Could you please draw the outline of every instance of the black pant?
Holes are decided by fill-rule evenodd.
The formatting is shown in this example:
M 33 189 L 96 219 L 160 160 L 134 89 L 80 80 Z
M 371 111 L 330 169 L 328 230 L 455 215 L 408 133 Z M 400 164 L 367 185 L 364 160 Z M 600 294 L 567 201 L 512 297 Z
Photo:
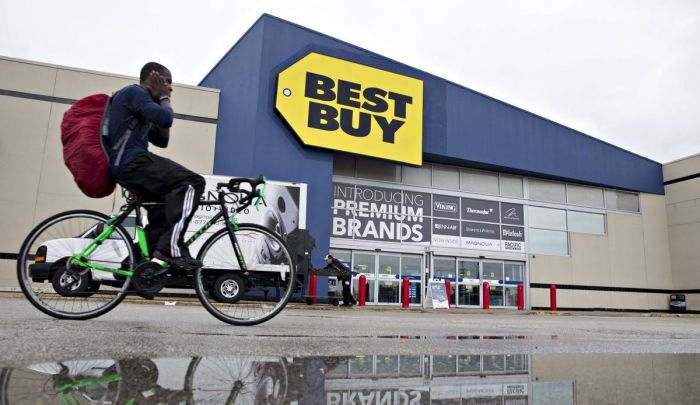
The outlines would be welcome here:
M 115 177 L 117 183 L 140 194 L 145 201 L 164 202 L 165 207 L 147 207 L 149 224 L 146 228 L 149 248 L 151 252 L 155 249 L 165 255 L 173 257 L 189 257 L 189 251 L 183 240 L 185 232 L 190 221 L 196 210 L 205 186 L 204 178 L 179 164 L 169 159 L 158 156 L 149 152 L 136 158 L 123 167 L 119 169 Z
M 355 299 L 352 295 L 351 288 L 351 282 L 352 276 L 349 275 L 344 277 L 338 277 L 338 278 L 342 285 L 343 304 L 356 304 L 357 301 Z

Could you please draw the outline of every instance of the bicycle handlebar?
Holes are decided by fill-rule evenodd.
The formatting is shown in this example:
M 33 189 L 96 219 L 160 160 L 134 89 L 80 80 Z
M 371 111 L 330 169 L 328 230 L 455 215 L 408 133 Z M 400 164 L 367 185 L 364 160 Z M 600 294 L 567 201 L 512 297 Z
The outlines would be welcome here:
M 266 188 L 266 176 L 261 175 L 257 178 L 232 178 L 226 183 L 217 183 L 217 188 L 219 191 L 223 188 L 227 188 L 230 192 L 244 194 L 238 202 L 239 206 L 237 211 L 241 211 L 253 203 L 252 199 L 257 198 L 254 204 L 259 211 L 259 206 L 261 202 L 264 203 L 265 192 Z M 244 184 L 250 184 L 251 191 L 240 187 Z M 257 188 L 262 185 L 261 189 Z

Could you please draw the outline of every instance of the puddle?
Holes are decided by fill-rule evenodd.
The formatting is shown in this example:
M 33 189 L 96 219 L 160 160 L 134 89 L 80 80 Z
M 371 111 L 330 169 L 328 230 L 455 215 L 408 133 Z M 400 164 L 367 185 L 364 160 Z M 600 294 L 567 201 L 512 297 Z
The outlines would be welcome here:
M 330 404 L 337 405 L 372 404 L 395 405 L 434 404 L 662 404 L 695 404 L 700 402 L 700 354 L 604 355 L 567 354 L 557 355 L 501 354 L 476 355 L 461 354 L 457 355 L 376 355 L 333 357 L 220 356 L 216 357 L 99 359 L 41 363 L 19 368 L 0 369 L 0 404 L 160 403 L 169 404 Z
M 437 335 L 409 336 L 403 335 L 397 336 L 391 335 L 385 336 L 376 336 L 376 338 L 385 339 L 419 340 L 500 340 L 519 339 L 517 340 L 531 339 L 531 336 L 517 335 Z M 550 339 L 556 339 L 556 336 L 551 336 Z
M 326 338 L 343 338 L 390 339 L 413 340 L 501 340 L 516 339 L 520 340 L 537 338 L 538 339 L 550 339 L 555 340 L 559 338 L 556 335 L 548 336 L 539 336 L 509 335 L 377 335 L 373 336 L 367 335 L 353 335 L 323 336 L 300 334 L 291 335 L 287 334 L 283 335 L 259 334 L 250 335 L 242 334 L 229 335 L 225 334 L 210 334 L 214 335 L 232 336 L 249 337 L 280 338 L 304 338 L 304 339 L 321 337 Z

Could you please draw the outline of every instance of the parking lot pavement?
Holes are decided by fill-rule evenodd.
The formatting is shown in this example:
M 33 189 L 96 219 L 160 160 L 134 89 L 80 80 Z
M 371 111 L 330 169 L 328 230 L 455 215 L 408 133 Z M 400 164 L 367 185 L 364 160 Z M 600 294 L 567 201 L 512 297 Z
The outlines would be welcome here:
M 221 322 L 211 316 L 199 305 L 180 301 L 155 301 L 148 305 L 126 302 L 102 317 L 86 321 L 69 321 L 53 319 L 39 312 L 19 294 L 0 298 L 0 341 L 2 349 L 0 363 L 14 365 L 68 358 L 86 358 L 143 356 L 158 357 L 218 354 L 239 354 L 293 356 L 387 354 L 423 353 L 427 354 L 494 353 L 700 353 L 700 320 L 694 315 L 672 316 L 620 313 L 562 312 L 555 315 L 542 311 L 476 310 L 446 310 L 355 307 L 345 308 L 292 304 L 275 318 L 263 324 L 250 327 L 235 327 Z

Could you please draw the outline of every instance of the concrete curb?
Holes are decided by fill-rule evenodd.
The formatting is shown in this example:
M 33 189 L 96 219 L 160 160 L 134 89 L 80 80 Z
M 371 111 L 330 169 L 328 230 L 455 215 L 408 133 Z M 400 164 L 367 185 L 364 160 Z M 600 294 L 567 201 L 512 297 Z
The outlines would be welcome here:
M 356 306 L 347 307 L 322 304 L 309 305 L 304 302 L 289 302 L 285 308 L 299 310 L 323 311 L 386 312 L 421 313 L 437 313 L 455 315 L 490 315 L 541 316 L 556 317 L 565 316 L 616 317 L 676 318 L 700 318 L 700 314 L 690 313 L 676 314 L 676 313 L 607 311 L 556 311 L 528 310 L 520 311 L 508 309 L 488 309 L 490 310 L 461 308 L 439 309 L 416 307 L 406 308 L 382 306 L 366 306 L 362 307 Z M 157 297 L 152 300 L 146 300 L 135 295 L 129 295 L 124 299 L 123 303 L 153 305 L 176 306 L 202 306 L 197 297 Z M 0 291 L 0 298 L 26 299 L 21 291 L 16 292 Z

